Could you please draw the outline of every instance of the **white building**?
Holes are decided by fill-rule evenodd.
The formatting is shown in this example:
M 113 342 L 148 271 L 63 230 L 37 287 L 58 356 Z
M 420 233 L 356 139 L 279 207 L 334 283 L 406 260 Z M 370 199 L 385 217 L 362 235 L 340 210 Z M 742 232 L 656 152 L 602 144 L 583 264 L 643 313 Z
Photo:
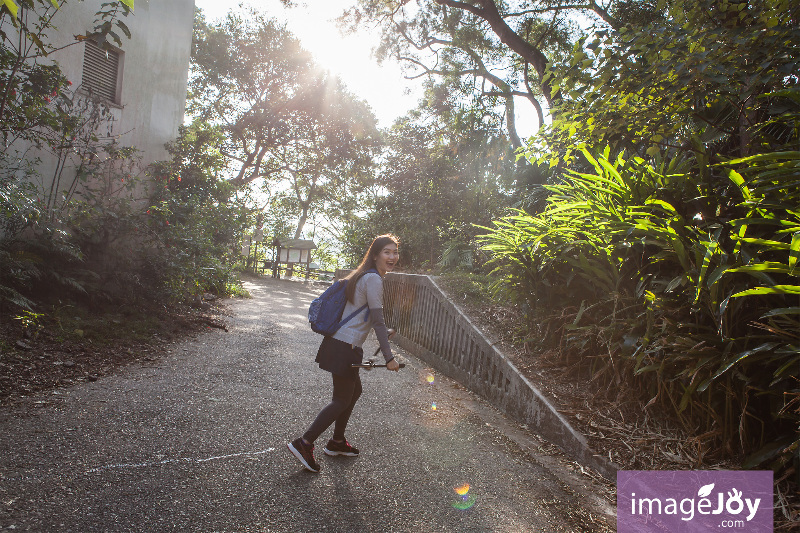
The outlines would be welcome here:
M 106 52 L 89 40 L 73 44 L 50 55 L 49 59 L 56 61 L 79 95 L 86 95 L 88 91 L 110 102 L 110 111 L 114 117 L 111 130 L 104 128 L 98 131 L 102 141 L 114 140 L 118 146 L 135 147 L 140 151 L 142 166 L 168 157 L 164 144 L 175 139 L 184 117 L 195 5 L 194 0 L 135 0 L 135 11 L 128 16 L 120 18 L 130 30 L 131 39 L 115 28 L 122 40 L 122 48 Z M 96 14 L 104 0 L 71 0 L 56 13 L 53 20 L 56 31 L 51 31 L 47 40 L 57 48 L 75 42 L 75 35 L 83 35 L 94 27 Z M 56 155 L 46 152 L 34 153 L 23 148 L 18 153 L 41 158 L 39 171 L 44 189 L 56 169 Z M 7 33 L 11 28 L 9 23 L 2 28 Z
M 183 121 L 186 98 L 194 13 L 194 0 L 136 0 L 134 14 L 121 19 L 131 31 L 131 39 L 122 38 L 123 48 L 115 54 L 110 53 L 108 63 L 118 60 L 116 72 L 101 63 L 91 48 L 98 49 L 85 42 L 65 49 L 55 57 L 65 74 L 75 86 L 86 86 L 90 80 L 111 87 L 116 105 L 114 133 L 121 134 L 119 141 L 123 146 L 135 146 L 143 152 L 146 161 L 164 159 L 167 155 L 162 145 L 176 138 L 178 127 Z M 81 2 L 72 2 L 59 14 L 56 23 L 62 36 L 82 34 L 91 27 L 102 0 L 85 0 Z

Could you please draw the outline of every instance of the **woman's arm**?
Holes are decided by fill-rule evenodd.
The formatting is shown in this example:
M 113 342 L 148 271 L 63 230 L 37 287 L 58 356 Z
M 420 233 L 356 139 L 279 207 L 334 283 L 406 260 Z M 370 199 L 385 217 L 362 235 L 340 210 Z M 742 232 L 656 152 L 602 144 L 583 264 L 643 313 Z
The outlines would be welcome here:
M 391 347 L 389 343 L 389 337 L 388 328 L 386 327 L 382 308 L 377 309 L 370 309 L 369 316 L 371 325 L 375 332 L 382 352 L 385 360 L 387 363 L 395 357 L 392 354 Z
M 389 336 L 383 313 L 383 280 L 378 274 L 366 274 L 362 279 L 364 280 L 368 305 L 370 310 L 369 315 L 371 325 L 375 332 L 382 352 L 387 364 L 394 359 L 388 339 Z

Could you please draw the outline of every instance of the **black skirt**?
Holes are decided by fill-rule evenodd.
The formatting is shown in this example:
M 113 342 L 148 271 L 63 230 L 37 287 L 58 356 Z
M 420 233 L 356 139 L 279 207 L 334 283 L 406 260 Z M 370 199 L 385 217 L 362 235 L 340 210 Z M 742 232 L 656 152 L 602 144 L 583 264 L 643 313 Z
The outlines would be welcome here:
M 359 347 L 354 347 L 350 344 L 331 337 L 325 336 L 320 346 L 315 360 L 321 369 L 328 371 L 339 376 L 353 379 L 357 379 L 359 369 L 350 367 L 353 364 L 361 363 L 363 359 L 363 349 Z

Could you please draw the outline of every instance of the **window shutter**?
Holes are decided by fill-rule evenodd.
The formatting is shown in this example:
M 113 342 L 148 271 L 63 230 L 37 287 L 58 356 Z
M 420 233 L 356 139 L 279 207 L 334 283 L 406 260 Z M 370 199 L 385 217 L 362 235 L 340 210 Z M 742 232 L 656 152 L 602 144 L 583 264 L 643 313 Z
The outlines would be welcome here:
M 82 82 L 83 88 L 91 92 L 95 96 L 118 104 L 118 78 L 120 59 L 120 53 L 113 50 L 103 50 L 92 39 L 84 40 L 85 46 L 84 61 Z

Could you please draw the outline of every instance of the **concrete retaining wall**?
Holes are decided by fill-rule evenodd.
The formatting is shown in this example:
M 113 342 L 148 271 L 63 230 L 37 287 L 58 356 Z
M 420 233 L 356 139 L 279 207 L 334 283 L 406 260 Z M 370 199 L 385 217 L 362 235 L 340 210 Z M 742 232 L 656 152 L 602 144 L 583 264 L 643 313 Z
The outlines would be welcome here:
M 560 448 L 580 463 L 593 468 L 613 480 L 616 470 L 601 457 L 592 452 L 586 441 L 548 401 L 488 339 L 472 323 L 429 276 L 392 273 L 386 276 L 384 284 L 384 308 L 387 324 L 398 330 L 393 342 L 422 359 L 436 369 L 480 395 L 507 414 Z

